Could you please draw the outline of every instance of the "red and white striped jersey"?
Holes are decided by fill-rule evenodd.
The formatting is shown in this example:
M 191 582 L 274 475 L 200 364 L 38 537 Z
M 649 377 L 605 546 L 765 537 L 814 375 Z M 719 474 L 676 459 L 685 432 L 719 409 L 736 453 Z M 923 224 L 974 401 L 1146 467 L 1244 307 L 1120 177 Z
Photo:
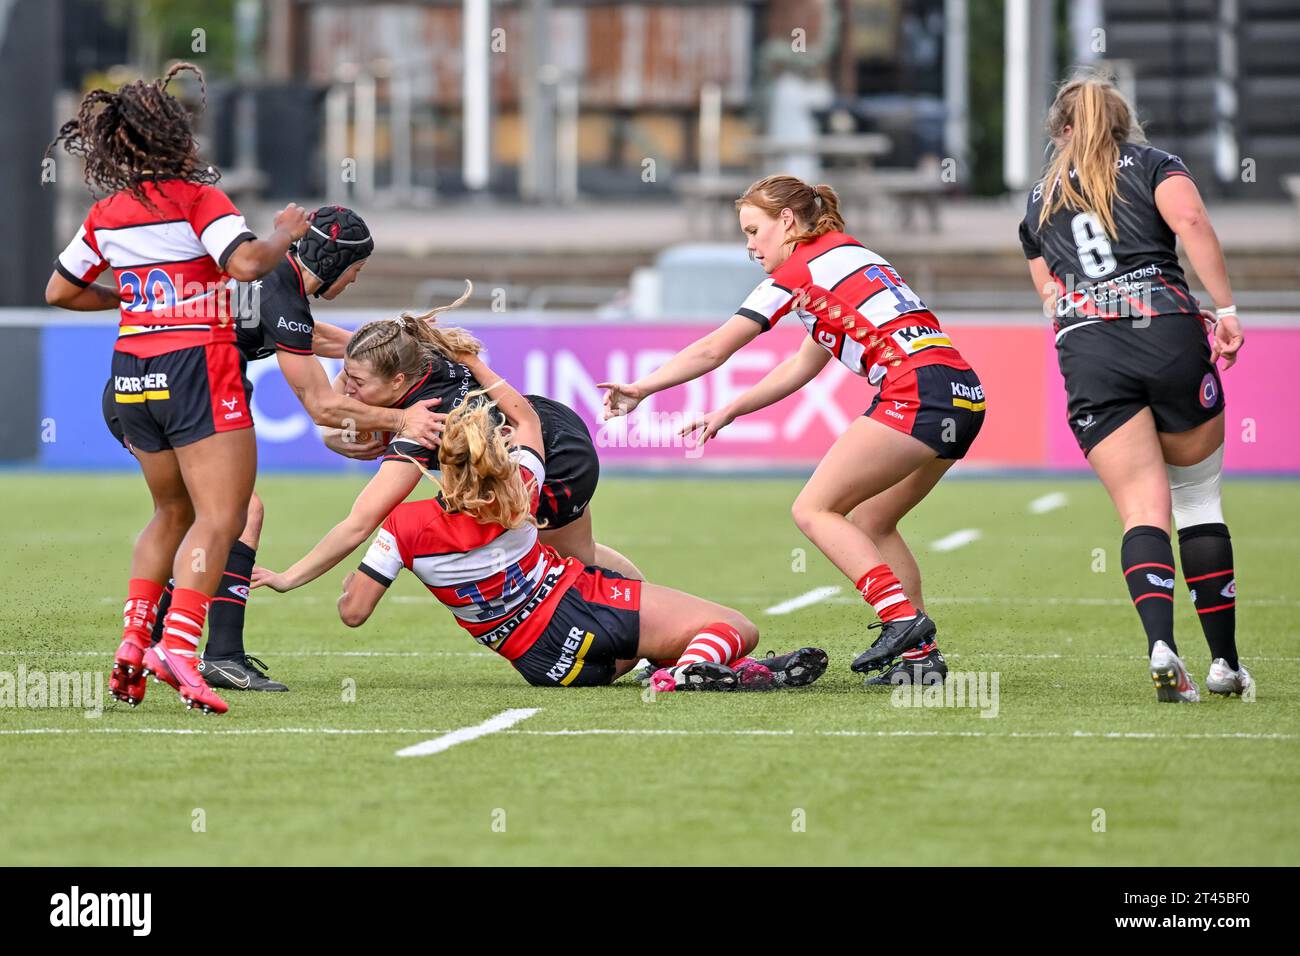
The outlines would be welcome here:
M 151 208 L 124 189 L 94 204 L 76 235 L 56 260 L 56 270 L 75 285 L 88 286 L 107 268 L 113 269 L 121 299 L 119 337 L 115 349 L 142 358 L 212 342 L 235 341 L 229 299 L 234 284 L 223 268 L 238 244 L 255 237 L 237 208 L 221 190 L 213 186 L 173 179 L 145 183 L 141 188 L 155 208 Z
M 524 653 L 545 628 L 561 595 L 570 587 L 582 569 L 578 562 L 561 558 L 553 549 L 539 542 L 537 528 L 530 523 L 514 529 L 482 523 L 468 514 L 447 512 L 441 498 L 401 503 L 384 521 L 358 570 L 387 587 L 404 567 L 410 569 L 476 640 L 512 660 Z M 545 480 L 544 464 L 534 450 L 518 446 L 511 453 L 520 466 L 520 478 L 531 488 L 531 511 L 536 514 L 541 483 Z
M 797 246 L 788 259 L 751 293 L 736 313 L 758 322 L 765 331 L 790 311 L 798 317 L 814 340 L 854 373 L 866 377 L 874 386 L 887 377 L 892 380 L 912 369 L 935 363 L 962 369 L 969 368 L 932 313 L 886 260 L 842 232 L 831 232 Z

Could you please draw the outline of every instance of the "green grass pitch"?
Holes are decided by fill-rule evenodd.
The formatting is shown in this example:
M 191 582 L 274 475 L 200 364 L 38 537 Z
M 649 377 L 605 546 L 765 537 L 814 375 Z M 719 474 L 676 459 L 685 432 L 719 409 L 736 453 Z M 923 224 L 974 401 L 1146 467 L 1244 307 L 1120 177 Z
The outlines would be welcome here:
M 973 708 L 898 707 L 889 692 L 868 693 L 847 665 L 866 644 L 869 615 L 851 588 L 799 534 L 787 511 L 799 484 L 790 480 L 658 480 L 609 477 L 593 504 L 598 537 L 634 558 L 651 579 L 735 605 L 760 625 L 762 650 L 816 643 L 830 651 L 832 668 L 813 688 L 774 694 L 663 695 L 648 701 L 631 682 L 593 690 L 533 690 L 502 660 L 481 651 L 407 574 L 366 627 L 352 632 L 338 623 L 333 603 L 350 562 L 292 595 L 254 592 L 246 642 L 292 690 L 282 695 L 227 694 L 231 713 L 212 718 L 185 711 L 173 691 L 154 683 L 138 711 L 111 704 L 96 718 L 73 708 L 0 707 L 0 864 L 1088 864 L 1296 864 L 1300 851 L 1300 660 L 1294 640 L 1300 615 L 1298 485 L 1286 482 L 1230 481 L 1224 491 L 1240 580 L 1239 645 L 1260 686 L 1254 703 L 1210 697 L 1193 706 L 1157 705 L 1143 661 L 1144 642 L 1118 570 L 1119 526 L 1095 481 L 949 480 L 903 526 L 925 572 L 926 597 L 951 668 L 999 675 L 997 716 Z M 0 671 L 103 671 L 117 642 L 130 545 L 147 516 L 147 495 L 137 476 L 10 473 L 0 477 L 9 578 L 0 600 Z M 347 510 L 360 478 L 273 476 L 258 483 L 268 511 L 260 562 L 282 569 Z M 396 758 L 396 750 L 515 708 L 539 708 L 519 724 L 427 757 Z M 1177 587 L 1178 640 L 1202 683 L 1209 657 L 1181 579 Z M 785 615 L 764 609 L 822 586 L 841 586 L 837 595 Z M 929 542 L 970 527 L 983 536 L 951 552 L 932 551 Z M 1060 490 L 1065 506 L 1034 515 L 1030 500 Z M 125 857 L 120 836 L 131 820 L 142 836 Z

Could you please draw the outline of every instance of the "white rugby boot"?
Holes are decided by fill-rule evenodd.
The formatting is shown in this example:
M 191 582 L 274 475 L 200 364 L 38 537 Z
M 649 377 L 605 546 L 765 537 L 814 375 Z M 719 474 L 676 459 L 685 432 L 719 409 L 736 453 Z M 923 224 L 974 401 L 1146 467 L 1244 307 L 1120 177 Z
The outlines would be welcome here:
M 1150 673 L 1157 692 L 1157 697 L 1160 702 L 1199 702 L 1199 693 L 1186 667 L 1179 657 L 1162 641 L 1156 641 L 1150 660 Z
M 1231 669 L 1223 658 L 1215 658 L 1212 663 L 1206 676 L 1206 687 L 1209 692 L 1224 696 L 1239 695 L 1245 697 L 1252 697 L 1255 689 L 1255 683 L 1245 666 L 1240 664 L 1237 670 Z

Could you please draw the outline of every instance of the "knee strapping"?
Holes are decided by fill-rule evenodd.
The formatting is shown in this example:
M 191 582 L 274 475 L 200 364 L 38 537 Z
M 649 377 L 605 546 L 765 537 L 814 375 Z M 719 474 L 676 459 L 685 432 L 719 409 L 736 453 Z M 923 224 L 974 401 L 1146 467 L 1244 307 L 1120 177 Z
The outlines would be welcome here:
M 1166 466 L 1170 483 L 1173 517 L 1177 529 L 1205 524 L 1224 524 L 1221 502 L 1221 481 L 1224 449 L 1221 445 L 1216 451 L 1199 463 L 1189 466 Z

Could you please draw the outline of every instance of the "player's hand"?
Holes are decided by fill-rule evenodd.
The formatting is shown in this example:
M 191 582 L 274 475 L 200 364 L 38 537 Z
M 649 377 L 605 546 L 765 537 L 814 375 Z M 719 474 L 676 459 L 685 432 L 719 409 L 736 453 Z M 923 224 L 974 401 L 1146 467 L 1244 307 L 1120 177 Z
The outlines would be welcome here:
M 684 437 L 689 437 L 698 431 L 694 447 L 701 448 L 724 428 L 734 421 L 735 416 L 726 409 L 713 411 L 702 417 L 693 420 L 680 430 L 678 434 Z
M 350 439 L 342 432 L 335 432 L 323 437 L 324 445 L 339 455 L 357 460 L 372 460 L 380 456 L 389 445 L 383 439 L 383 434 L 376 432 L 357 432 Z
M 606 393 L 604 397 L 603 420 L 608 421 L 614 418 L 630 414 L 646 396 L 645 391 L 634 384 L 606 382 L 597 383 L 596 387 L 606 389 Z
M 285 579 L 284 575 L 259 566 L 255 566 L 252 573 L 251 582 L 251 589 L 256 589 L 262 587 L 268 587 L 277 592 L 284 593 L 293 589 Z
M 399 434 L 431 449 L 439 446 L 447 415 L 432 411 L 433 406 L 440 404 L 440 397 L 418 402 L 405 411 L 404 424 Z
M 308 231 L 310 225 L 305 208 L 295 203 L 289 203 L 274 216 L 274 228 L 286 231 L 294 241 L 302 238 Z
M 1244 338 L 1238 317 L 1234 315 L 1226 315 L 1218 318 L 1211 335 L 1211 363 L 1217 363 L 1221 357 L 1224 361 L 1221 367 L 1226 370 L 1235 364 L 1238 352 L 1244 343 Z

